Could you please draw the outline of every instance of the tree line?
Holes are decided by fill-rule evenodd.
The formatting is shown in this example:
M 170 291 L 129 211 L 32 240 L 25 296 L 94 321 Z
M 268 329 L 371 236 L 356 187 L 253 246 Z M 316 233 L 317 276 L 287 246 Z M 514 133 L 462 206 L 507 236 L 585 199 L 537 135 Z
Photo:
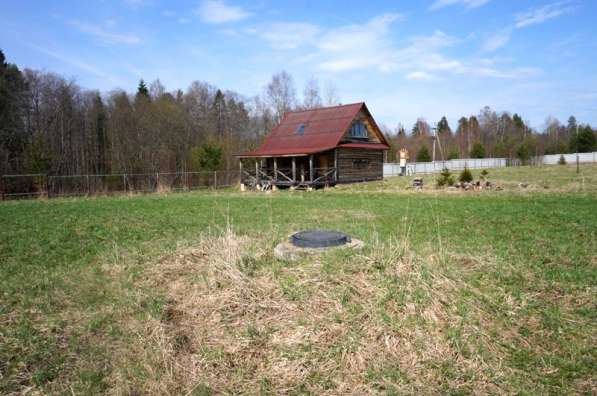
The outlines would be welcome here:
M 142 80 L 133 94 L 120 89 L 105 93 L 82 88 L 74 81 L 53 73 L 27 69 L 22 70 L 7 61 L 0 49 L 0 174 L 42 174 L 59 175 L 142 173 L 237 169 L 233 154 L 256 147 L 287 111 L 341 104 L 336 88 L 328 82 L 322 90 L 314 77 L 307 81 L 301 94 L 297 94 L 292 76 L 283 71 L 273 76 L 262 94 L 251 98 L 198 81 L 192 82 L 186 90 L 167 91 L 158 79 L 148 84 Z M 530 129 L 518 114 L 498 113 L 485 106 L 478 116 L 461 117 L 454 132 L 444 116 L 437 124 L 437 159 L 495 156 L 524 159 L 545 153 L 595 150 L 595 132 L 589 125 L 580 125 L 578 136 L 574 117 L 569 118 L 567 125 L 561 125 L 557 119 L 549 119 L 545 131 L 540 133 Z M 388 160 L 394 160 L 398 148 L 407 148 L 417 160 L 429 160 L 434 132 L 425 119 L 418 119 L 409 134 L 400 124 L 395 130 L 380 125 L 392 146 Z
M 435 160 L 446 160 L 462 158 L 487 158 L 492 157 L 517 159 L 526 164 L 532 157 L 548 154 L 579 152 L 591 152 L 597 150 L 596 137 L 597 131 L 587 124 L 578 124 L 575 116 L 570 116 L 565 125 L 555 118 L 548 117 L 544 131 L 536 131 L 516 113 L 503 112 L 499 113 L 486 106 L 478 114 L 460 118 L 454 131 L 444 115 L 433 128 L 423 117 L 417 120 L 408 134 L 401 124 L 393 131 L 386 129 L 392 149 L 390 153 L 390 160 L 394 160 L 398 148 L 408 148 L 412 160 L 423 162 L 431 161 L 434 139 L 436 148 Z
M 233 155 L 256 147 L 286 111 L 299 108 L 310 108 L 339 103 L 335 88 L 328 84 L 322 94 L 316 79 L 310 79 L 306 84 L 302 102 L 298 101 L 292 78 L 286 71 L 275 74 L 260 96 L 246 98 L 233 91 L 225 91 L 205 82 L 195 81 L 185 90 L 167 91 L 158 79 L 147 85 L 142 79 L 135 93 L 130 93 L 119 89 L 103 94 L 96 90 L 84 90 L 76 82 L 55 74 L 28 69 L 20 70 L 16 65 L 8 63 L 0 50 L 0 174 L 35 174 L 66 175 L 208 171 L 238 168 Z

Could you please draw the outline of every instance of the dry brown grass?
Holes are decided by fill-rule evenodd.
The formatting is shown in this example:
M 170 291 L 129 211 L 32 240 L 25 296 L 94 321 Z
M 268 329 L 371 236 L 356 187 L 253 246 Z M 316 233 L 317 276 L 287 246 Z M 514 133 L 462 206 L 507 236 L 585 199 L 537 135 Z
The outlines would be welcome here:
M 487 307 L 499 300 L 513 312 L 520 308 L 504 291 L 495 290 L 490 297 L 453 277 L 439 256 L 417 257 L 403 243 L 381 244 L 358 256 L 311 258 L 295 267 L 272 263 L 256 269 L 248 269 L 252 264 L 272 260 L 270 252 L 259 248 L 257 241 L 228 232 L 222 237 L 205 239 L 196 246 L 162 260 L 150 270 L 145 286 L 164 289 L 168 300 L 160 319 L 131 321 L 131 329 L 138 335 L 119 357 L 121 369 L 113 374 L 111 388 L 116 394 L 191 394 L 200 390 L 217 394 L 271 392 L 281 394 L 306 391 L 318 394 L 369 394 L 392 390 L 407 393 L 436 393 L 448 390 L 476 393 L 500 393 L 512 390 L 505 379 L 516 373 L 501 362 L 505 354 L 505 343 L 523 342 L 514 329 L 501 328 Z M 464 312 L 460 295 L 465 288 L 471 296 Z M 482 263 L 472 258 L 462 267 L 471 270 Z M 498 343 L 489 333 L 497 328 L 502 332 Z M 326 268 L 336 262 L 336 268 Z

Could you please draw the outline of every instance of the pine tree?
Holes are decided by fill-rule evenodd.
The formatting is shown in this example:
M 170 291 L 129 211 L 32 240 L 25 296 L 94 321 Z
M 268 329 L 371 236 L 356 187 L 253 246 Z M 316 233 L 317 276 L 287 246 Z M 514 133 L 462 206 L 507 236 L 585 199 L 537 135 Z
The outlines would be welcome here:
M 468 183 L 472 182 L 473 178 L 471 171 L 467 168 L 469 167 L 465 167 L 459 176 L 459 181 L 463 183 Z
M 214 119 L 216 136 L 221 139 L 225 137 L 226 131 L 227 130 L 226 126 L 227 122 L 226 123 L 227 114 L 226 103 L 224 95 L 221 90 L 218 89 L 216 93 L 212 107 L 213 121 Z
M 149 98 L 149 91 L 143 79 L 141 79 L 138 86 L 137 91 L 137 97 L 142 96 Z
M 574 116 L 570 116 L 568 120 L 567 129 L 568 132 L 571 133 L 576 133 L 577 121 L 575 117 Z
M 578 135 L 575 130 L 572 132 L 570 140 L 570 149 L 573 153 L 577 151 L 581 153 L 586 152 L 591 152 L 597 150 L 597 141 L 595 133 L 589 125 L 582 125 L 578 127 Z
M 437 131 L 439 135 L 451 135 L 452 132 L 448 122 L 445 116 L 443 116 L 437 125 Z
M 436 179 L 436 183 L 438 187 L 442 187 L 446 185 L 451 186 L 455 185 L 454 184 L 454 178 L 451 174 L 451 173 L 447 168 L 443 168 L 441 174 L 440 172 L 440 176 Z

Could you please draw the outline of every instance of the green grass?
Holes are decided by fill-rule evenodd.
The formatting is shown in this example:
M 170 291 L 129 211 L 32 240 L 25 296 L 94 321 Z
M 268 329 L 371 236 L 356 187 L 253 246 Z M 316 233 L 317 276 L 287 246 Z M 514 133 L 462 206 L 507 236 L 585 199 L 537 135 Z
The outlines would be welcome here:
M 217 237 L 231 227 L 235 234 L 248 236 L 266 252 L 291 232 L 312 227 L 339 229 L 367 242 L 366 259 L 343 253 L 325 256 L 317 268 L 311 261 L 300 264 L 305 271 L 316 271 L 318 281 L 334 285 L 339 275 L 346 284 L 335 285 L 331 294 L 342 310 L 333 317 L 348 328 L 348 334 L 328 348 L 304 345 L 298 350 L 286 351 L 290 356 L 327 356 L 341 365 L 342 354 L 356 350 L 368 332 L 358 324 L 365 314 L 372 314 L 390 334 L 428 329 L 420 315 L 401 317 L 395 307 L 416 306 L 419 313 L 438 301 L 437 277 L 441 276 L 460 285 L 449 292 L 452 316 L 442 337 L 456 360 L 423 361 L 426 370 L 444 379 L 443 383 L 415 384 L 402 366 L 389 361 L 360 372 L 365 388 L 378 392 L 429 390 L 440 392 L 472 392 L 480 372 L 457 368 L 457 359 L 482 359 L 492 362 L 482 375 L 494 378 L 496 389 L 509 392 L 595 392 L 597 318 L 595 292 L 597 285 L 597 166 L 583 166 L 579 177 L 572 166 L 537 167 L 491 169 L 488 178 L 504 187 L 504 191 L 459 193 L 434 191 L 418 193 L 408 190 L 409 177 L 313 192 L 241 193 L 230 191 L 38 201 L 3 202 L 0 207 L 0 393 L 21 392 L 32 387 L 43 392 L 101 393 L 115 390 L 115 376 L 129 360 L 128 374 L 142 382 L 146 374 L 126 352 L 136 333 L 130 325 L 131 318 L 140 323 L 162 317 L 169 302 L 167 287 L 148 288 L 146 279 L 158 263 L 209 235 Z M 317 291 L 303 276 L 267 255 L 245 257 L 238 267 L 246 276 L 274 278 L 281 297 L 290 304 L 305 304 Z M 415 277 L 387 273 L 397 257 L 387 251 L 403 241 L 420 262 Z M 379 288 L 370 313 L 349 280 L 365 268 L 369 280 Z M 296 390 L 321 390 L 338 386 L 330 373 L 313 372 Z M 249 322 L 239 334 L 260 345 L 269 345 L 272 331 Z M 256 378 L 255 389 L 277 392 L 274 378 Z M 206 359 L 228 360 L 222 349 L 205 346 Z M 195 394 L 209 394 L 210 385 L 199 381 Z M 432 185 L 435 176 L 425 176 L 426 185 Z M 525 189 L 518 187 L 519 181 L 531 184 Z M 481 329 L 479 334 L 470 333 L 473 326 Z M 188 342 L 178 335 L 178 345 Z

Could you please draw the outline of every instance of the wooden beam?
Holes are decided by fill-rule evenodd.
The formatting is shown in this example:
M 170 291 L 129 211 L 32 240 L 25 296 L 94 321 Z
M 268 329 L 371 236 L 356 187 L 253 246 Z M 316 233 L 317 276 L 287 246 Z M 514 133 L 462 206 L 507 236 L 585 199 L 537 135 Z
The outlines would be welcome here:
M 273 159 L 274 181 L 277 181 L 278 177 L 277 170 L 278 172 L 277 165 L 277 159 L 275 156 Z
M 337 181 L 338 179 L 338 157 L 337 159 L 338 148 L 334 149 L 334 181 Z
M 242 159 L 239 158 L 239 182 L 241 191 L 245 191 L 245 186 L 243 182 L 243 168 Z
M 256 180 L 256 185 L 259 185 L 260 183 L 259 166 L 259 164 L 256 158 L 255 163 L 255 168 L 256 176 L 255 174 Z
M 292 179 L 293 183 L 296 183 L 296 157 L 292 157 Z
M 313 182 L 313 173 L 314 169 L 313 164 L 313 155 L 310 155 L 309 158 L 309 170 L 310 176 L 309 174 L 310 182 Z

